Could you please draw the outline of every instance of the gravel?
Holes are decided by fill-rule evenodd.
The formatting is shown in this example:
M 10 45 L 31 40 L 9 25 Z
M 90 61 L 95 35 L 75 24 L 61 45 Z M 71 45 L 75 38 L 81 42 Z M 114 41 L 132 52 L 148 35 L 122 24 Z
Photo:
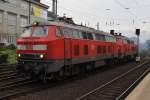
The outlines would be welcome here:
M 130 62 L 126 64 L 112 66 L 110 67 L 106 66 L 98 69 L 89 73 L 87 73 L 83 76 L 79 76 L 79 77 L 76 76 L 68 78 L 66 82 L 66 80 L 61 82 L 56 82 L 56 86 L 50 87 L 46 89 L 40 90 L 42 91 L 37 91 L 33 93 L 31 93 L 21 96 L 11 99 L 12 100 L 74 100 L 86 93 L 92 90 L 101 85 L 102 85 L 111 80 L 119 75 L 123 74 L 124 73 L 130 69 L 137 65 L 137 63 L 135 62 Z

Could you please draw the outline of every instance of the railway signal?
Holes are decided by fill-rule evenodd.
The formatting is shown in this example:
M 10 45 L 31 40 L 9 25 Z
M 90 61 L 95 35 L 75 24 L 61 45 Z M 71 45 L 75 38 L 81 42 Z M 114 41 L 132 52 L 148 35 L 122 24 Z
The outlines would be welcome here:
M 110 34 L 113 35 L 115 35 L 114 31 L 115 32 L 114 30 L 110 30 Z
M 139 36 L 140 36 L 140 29 L 136 29 L 136 35 Z
M 137 36 L 137 54 L 136 61 L 139 62 L 140 60 L 140 54 L 139 50 L 140 40 L 139 38 L 140 34 L 140 29 L 136 29 L 136 32 L 135 32 Z

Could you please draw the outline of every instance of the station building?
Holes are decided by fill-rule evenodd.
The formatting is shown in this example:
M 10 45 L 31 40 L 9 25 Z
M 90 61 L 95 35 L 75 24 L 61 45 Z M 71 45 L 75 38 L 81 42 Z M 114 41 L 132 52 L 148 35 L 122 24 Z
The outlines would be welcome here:
M 45 22 L 49 20 L 51 20 L 55 18 L 56 17 L 51 15 L 54 15 L 50 12 L 48 12 L 48 8 L 50 7 L 41 3 L 40 4 L 40 0 L 0 0 L 0 43 L 4 43 L 13 44 L 11 43 L 15 44 L 17 38 L 22 31 L 23 27 L 30 23 L 33 23 L 35 21 L 41 21 Z

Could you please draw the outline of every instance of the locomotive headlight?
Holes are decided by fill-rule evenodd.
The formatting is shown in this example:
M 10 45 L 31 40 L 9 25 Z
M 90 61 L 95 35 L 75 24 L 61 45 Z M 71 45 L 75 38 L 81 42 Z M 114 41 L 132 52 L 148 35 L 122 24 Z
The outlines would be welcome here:
M 18 57 L 21 57 L 21 54 L 18 54 Z
M 43 53 L 42 55 L 41 53 L 40 58 L 43 59 L 44 57 Z
M 35 26 L 39 25 L 39 22 L 34 22 L 33 25 L 35 25 Z

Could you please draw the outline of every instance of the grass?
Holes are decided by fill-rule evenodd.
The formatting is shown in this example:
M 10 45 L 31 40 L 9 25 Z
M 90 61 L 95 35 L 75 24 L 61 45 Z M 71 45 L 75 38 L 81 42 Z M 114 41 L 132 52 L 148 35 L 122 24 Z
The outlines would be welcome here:
M 8 56 L 7 63 L 10 64 L 15 64 L 16 62 L 16 50 L 13 50 L 5 48 L 0 48 L 0 52 L 4 54 L 8 54 Z
M 16 62 L 16 50 L 6 50 L 6 53 L 8 53 L 8 63 L 11 64 L 17 63 Z

